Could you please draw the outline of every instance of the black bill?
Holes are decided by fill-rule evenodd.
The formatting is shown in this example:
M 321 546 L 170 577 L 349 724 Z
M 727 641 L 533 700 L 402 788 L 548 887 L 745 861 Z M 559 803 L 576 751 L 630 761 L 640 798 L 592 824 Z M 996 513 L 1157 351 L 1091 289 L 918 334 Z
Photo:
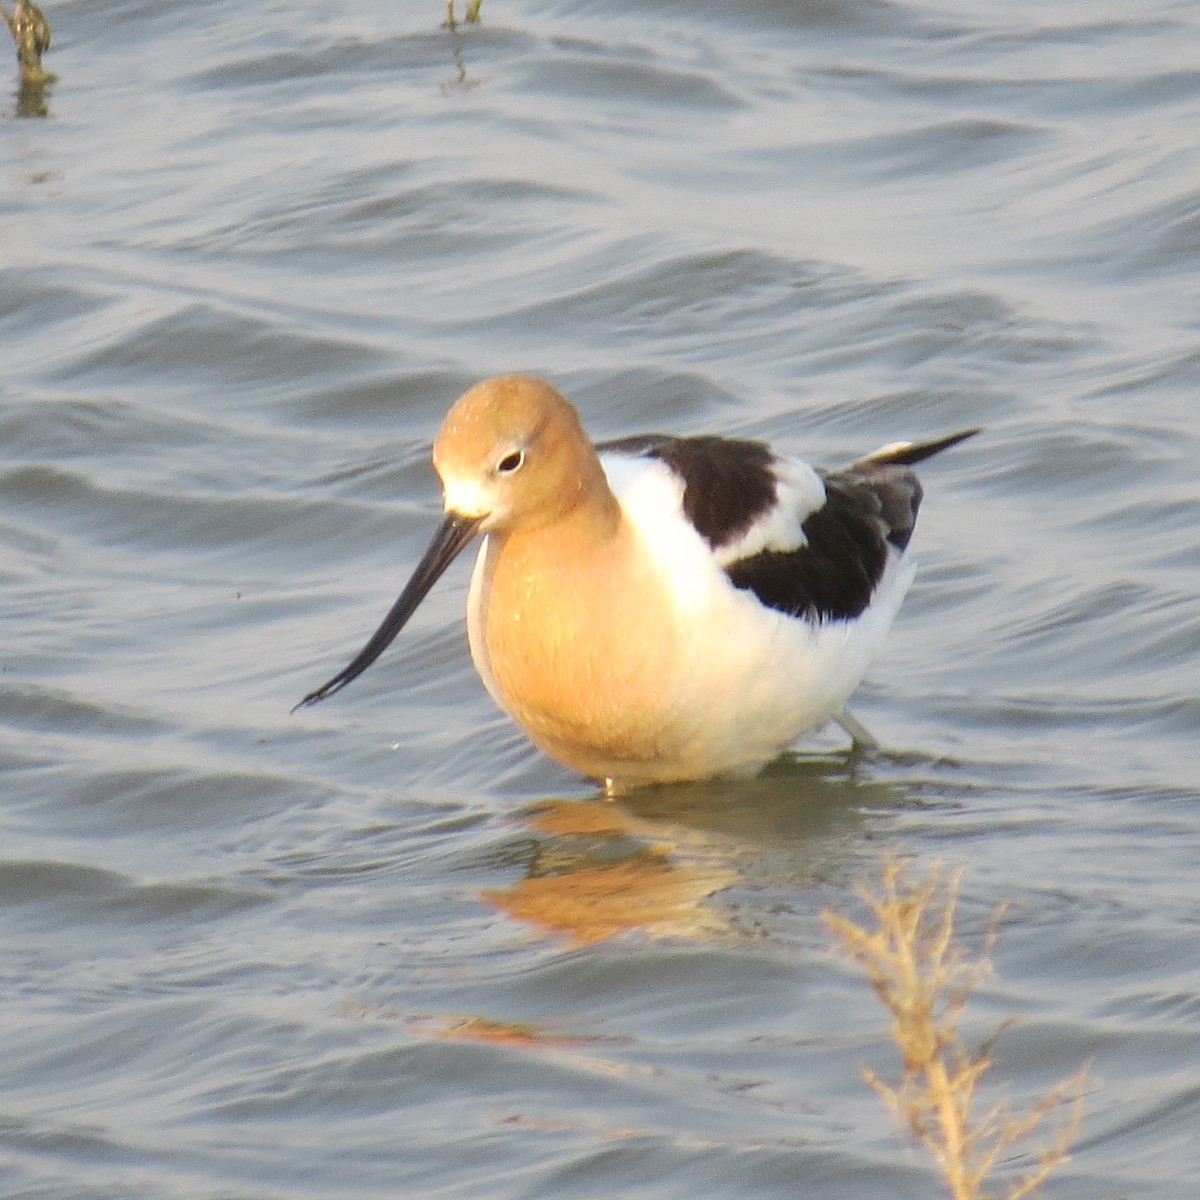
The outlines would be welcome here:
M 374 634 L 349 664 L 323 685 L 303 697 L 296 708 L 314 704 L 339 691 L 365 671 L 386 649 L 407 622 L 437 580 L 474 536 L 482 519 L 478 517 L 464 517 L 450 512 L 445 518 L 406 586 Z

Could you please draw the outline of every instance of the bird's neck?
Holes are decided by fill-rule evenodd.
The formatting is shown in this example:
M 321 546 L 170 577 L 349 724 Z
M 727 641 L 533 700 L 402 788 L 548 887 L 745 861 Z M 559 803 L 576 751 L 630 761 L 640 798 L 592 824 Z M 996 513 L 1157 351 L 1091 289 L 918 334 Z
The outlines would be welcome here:
M 611 504 L 580 504 L 551 524 L 491 536 L 473 600 L 472 647 L 481 671 L 499 702 L 529 731 L 534 740 L 562 758 L 562 744 L 589 744 L 604 754 L 636 757 L 654 754 L 653 738 L 674 671 L 677 647 L 670 597 L 641 540 L 613 497 Z M 574 765 L 588 771 L 583 759 Z

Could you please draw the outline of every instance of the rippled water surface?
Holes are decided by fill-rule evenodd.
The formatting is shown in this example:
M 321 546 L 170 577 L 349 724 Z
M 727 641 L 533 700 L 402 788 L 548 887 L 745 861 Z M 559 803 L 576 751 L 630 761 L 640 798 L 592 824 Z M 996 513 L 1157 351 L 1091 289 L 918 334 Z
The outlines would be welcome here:
M 860 1063 L 895 1076 L 882 1013 L 857 971 L 831 953 L 820 909 L 849 909 L 885 851 L 963 866 L 962 921 L 971 936 L 1008 900 L 995 966 L 967 1013 L 972 1037 L 1015 1015 L 997 1050 L 996 1089 L 1024 1103 L 1090 1059 L 1093 1072 L 1077 1151 L 1049 1188 L 1059 1198 L 1189 1198 L 1200 1194 L 1200 605 L 1200 335 L 1200 20 L 1193 4 L 1063 0 L 954 6 L 874 0 L 486 0 L 482 27 L 445 30 L 439 0 L 235 4 L 224 0 L 48 0 L 55 38 L 46 118 L 0 117 L 0 746 L 5 778 L 0 859 L 0 1194 L 69 1200 L 340 1197 L 930 1197 L 938 1184 L 859 1078 Z M 468 660 L 461 626 L 467 566 L 455 568 L 379 666 L 333 702 L 289 716 L 294 701 L 345 662 L 393 599 L 437 519 L 428 442 L 449 402 L 474 380 L 512 369 L 550 375 L 598 437 L 649 430 L 760 435 L 820 463 L 838 463 L 887 441 L 984 423 L 987 433 L 926 466 L 918 583 L 855 709 L 889 751 L 857 765 L 825 734 L 755 781 L 658 789 L 615 803 L 532 749 L 489 702 Z

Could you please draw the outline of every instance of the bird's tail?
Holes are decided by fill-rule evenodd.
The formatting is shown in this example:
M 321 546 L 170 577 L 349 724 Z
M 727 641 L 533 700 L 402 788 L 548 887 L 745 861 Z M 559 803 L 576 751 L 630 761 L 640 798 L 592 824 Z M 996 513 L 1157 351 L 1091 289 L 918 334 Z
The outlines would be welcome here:
M 896 442 L 883 446 L 865 457 L 862 462 L 883 465 L 910 466 L 920 462 L 981 432 L 983 427 L 973 427 L 930 441 L 918 443 L 908 442 Z

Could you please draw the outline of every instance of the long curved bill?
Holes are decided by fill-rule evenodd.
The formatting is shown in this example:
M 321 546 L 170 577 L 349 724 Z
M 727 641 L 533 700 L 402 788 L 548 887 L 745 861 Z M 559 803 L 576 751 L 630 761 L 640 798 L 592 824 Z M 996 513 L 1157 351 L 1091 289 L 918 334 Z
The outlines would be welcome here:
M 387 648 L 410 618 L 434 584 L 475 535 L 482 518 L 448 513 L 409 581 L 379 627 L 352 661 L 335 676 L 303 698 L 294 708 L 312 705 L 339 691 L 365 671 Z

